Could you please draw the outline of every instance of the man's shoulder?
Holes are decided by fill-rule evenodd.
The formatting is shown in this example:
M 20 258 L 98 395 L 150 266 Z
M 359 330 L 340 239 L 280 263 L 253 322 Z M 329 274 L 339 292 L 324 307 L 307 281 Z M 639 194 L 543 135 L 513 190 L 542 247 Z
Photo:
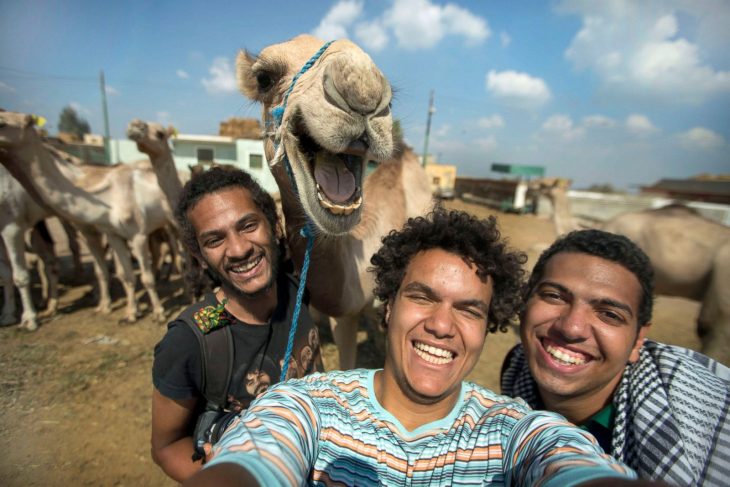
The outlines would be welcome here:
M 168 327 L 177 321 L 183 321 L 188 317 L 192 317 L 196 313 L 201 310 L 209 306 L 214 306 L 218 304 L 218 302 L 214 292 L 207 292 L 201 300 L 188 306 L 177 315 L 175 319 L 168 324 Z
M 658 369 L 665 382 L 670 382 L 674 380 L 690 380 L 694 378 L 715 383 L 726 388 L 730 385 L 730 369 L 722 364 L 701 353 L 682 347 L 646 340 L 642 352 L 642 360 L 651 360 Z
M 499 394 L 492 390 L 474 383 L 465 381 L 464 384 L 464 400 L 471 405 L 485 410 L 495 408 L 502 409 L 509 414 L 523 415 L 531 411 L 530 407 L 521 397 L 511 397 L 503 394 Z

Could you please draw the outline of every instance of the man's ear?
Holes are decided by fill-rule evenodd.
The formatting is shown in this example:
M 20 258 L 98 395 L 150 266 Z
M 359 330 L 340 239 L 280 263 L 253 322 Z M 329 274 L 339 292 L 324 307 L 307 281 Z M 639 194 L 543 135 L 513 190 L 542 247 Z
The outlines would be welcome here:
M 389 301 L 384 304 L 383 325 L 386 329 L 388 328 L 389 318 L 390 320 L 391 306 L 390 301 Z
M 643 345 L 650 328 L 651 328 L 651 323 L 647 323 L 646 325 L 640 327 L 637 336 L 636 340 L 630 354 L 629 359 L 629 363 L 634 363 L 638 361 L 640 356 L 640 350 Z

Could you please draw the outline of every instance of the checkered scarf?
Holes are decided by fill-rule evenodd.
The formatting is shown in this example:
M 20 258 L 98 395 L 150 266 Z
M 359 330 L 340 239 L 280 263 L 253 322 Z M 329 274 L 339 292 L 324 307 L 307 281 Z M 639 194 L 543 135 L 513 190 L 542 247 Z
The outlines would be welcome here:
M 703 355 L 683 348 L 666 345 L 647 340 L 641 350 L 639 360 L 627 367 L 613 399 L 616 412 L 611 444 L 611 454 L 635 470 L 641 478 L 659 479 L 680 486 L 727 486 L 730 473 L 730 369 Z M 522 346 L 518 345 L 509 354 L 502 368 L 502 393 L 512 396 L 520 396 L 534 408 L 538 405 L 538 393 L 535 381 L 531 377 Z

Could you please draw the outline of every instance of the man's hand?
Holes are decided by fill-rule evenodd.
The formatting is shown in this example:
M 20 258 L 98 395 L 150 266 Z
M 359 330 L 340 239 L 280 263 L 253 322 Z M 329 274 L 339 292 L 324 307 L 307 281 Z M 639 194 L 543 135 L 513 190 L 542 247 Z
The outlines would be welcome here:
M 174 400 L 164 396 L 155 387 L 152 397 L 152 421 L 151 452 L 153 460 L 158 464 L 167 475 L 180 483 L 201 469 L 202 463 L 192 461 L 193 449 L 193 440 L 189 433 L 194 419 L 193 415 L 198 399 Z M 206 449 L 206 461 L 210 453 Z

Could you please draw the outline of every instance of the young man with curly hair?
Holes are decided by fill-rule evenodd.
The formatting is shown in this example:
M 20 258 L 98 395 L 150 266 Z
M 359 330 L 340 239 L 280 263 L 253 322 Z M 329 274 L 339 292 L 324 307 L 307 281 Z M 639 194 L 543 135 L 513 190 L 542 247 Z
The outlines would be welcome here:
M 521 344 L 511 351 L 502 368 L 502 393 L 524 398 L 533 408 L 555 411 L 595 435 L 604 450 L 636 470 L 640 477 L 661 480 L 677 485 L 726 485 L 730 469 L 730 423 L 727 415 L 730 408 L 729 371 L 720 364 L 699 353 L 645 339 L 651 325 L 654 276 L 650 261 L 644 252 L 626 237 L 598 230 L 584 230 L 571 233 L 558 240 L 539 257 L 525 289 L 526 306 L 521 317 Z
M 194 177 L 183 188 L 176 212 L 185 244 L 220 285 L 216 293 L 208 293 L 201 302 L 189 307 L 169 324 L 167 333 L 156 347 L 153 368 L 152 431 L 152 458 L 173 479 L 181 481 L 201 469 L 201 462 L 192 460 L 194 449 L 193 431 L 200 413 L 205 409 L 216 412 L 220 409 L 235 412 L 246 408 L 252 400 L 280 379 L 295 305 L 298 282 L 281 270 L 282 245 L 277 238 L 278 222 L 275 204 L 271 196 L 245 171 L 214 168 Z M 323 370 L 316 327 L 304 307 L 300 313 L 286 377 L 301 377 L 308 373 Z M 208 384 L 221 384 L 212 399 Z M 228 360 L 228 367 L 213 367 L 212 362 Z M 212 350 L 206 355 L 201 348 Z M 218 348 L 213 342 L 224 344 Z
M 509 250 L 501 238 L 494 218 L 481 221 L 464 213 L 437 210 L 427 217 L 410 219 L 401 231 L 394 231 L 384 238 L 382 248 L 371 258 L 376 284 L 375 294 L 384 304 L 388 346 L 383 369 L 316 374 L 272 387 L 229 427 L 205 469 L 189 481 L 189 485 L 523 485 L 568 486 L 603 479 L 603 485 L 619 485 L 634 473 L 602 452 L 593 438 L 553 413 L 531 411 L 522 403 L 463 380 L 479 358 L 488 331 L 505 327 L 518 309 L 524 254 Z

